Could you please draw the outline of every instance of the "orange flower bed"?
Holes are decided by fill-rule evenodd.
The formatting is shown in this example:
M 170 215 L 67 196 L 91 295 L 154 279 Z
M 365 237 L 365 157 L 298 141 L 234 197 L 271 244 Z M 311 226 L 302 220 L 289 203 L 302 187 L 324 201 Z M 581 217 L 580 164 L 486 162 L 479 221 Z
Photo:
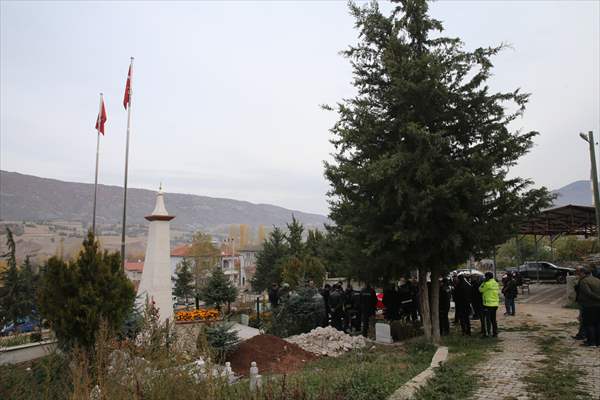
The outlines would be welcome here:
M 198 309 L 200 310 L 182 311 L 177 311 L 175 314 L 175 320 L 178 322 L 205 321 L 210 321 L 218 319 L 220 313 L 215 309 Z

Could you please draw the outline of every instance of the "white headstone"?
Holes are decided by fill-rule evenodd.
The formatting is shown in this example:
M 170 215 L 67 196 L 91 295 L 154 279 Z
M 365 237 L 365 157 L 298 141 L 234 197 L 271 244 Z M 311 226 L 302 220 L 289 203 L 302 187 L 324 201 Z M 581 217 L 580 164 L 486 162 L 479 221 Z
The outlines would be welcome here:
M 251 364 L 249 376 L 250 390 L 253 391 L 257 388 L 259 384 L 258 382 L 259 378 L 258 369 L 256 362 L 252 361 Z
M 381 323 L 376 323 L 375 326 L 375 333 L 376 341 L 381 343 L 385 343 L 389 344 L 393 342 L 391 334 L 391 328 L 389 324 Z
M 249 316 L 246 314 L 241 314 L 241 324 L 247 326 L 249 325 Z

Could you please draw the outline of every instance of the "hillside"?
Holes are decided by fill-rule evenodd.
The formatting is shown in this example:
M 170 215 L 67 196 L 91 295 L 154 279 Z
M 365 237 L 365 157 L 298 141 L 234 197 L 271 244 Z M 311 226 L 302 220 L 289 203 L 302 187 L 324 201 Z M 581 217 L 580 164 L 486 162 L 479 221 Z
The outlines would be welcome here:
M 64 220 L 91 223 L 91 216 L 93 196 L 93 184 L 67 182 L 22 174 L 14 172 L 0 171 L 0 219 L 6 221 Z M 272 225 L 281 226 L 290 221 L 292 213 L 307 227 L 320 227 L 328 220 L 325 216 L 301 212 L 267 204 L 255 204 L 243 201 L 186 194 L 168 193 L 164 197 L 168 211 L 176 217 L 171 224 L 174 228 L 184 231 L 202 230 L 206 232 L 214 232 L 221 231 L 231 224 L 247 224 L 255 227 L 262 224 L 268 227 Z M 120 224 L 122 213 L 122 188 L 117 186 L 98 185 L 97 223 L 104 226 Z M 149 190 L 130 188 L 128 192 L 127 224 L 146 224 L 144 217 L 152 211 L 155 201 L 155 192 Z
M 554 202 L 554 206 L 561 206 L 570 204 L 577 205 L 584 205 L 593 206 L 593 196 L 591 186 L 591 181 L 587 180 L 582 180 L 573 182 L 559 189 L 551 191 L 559 196 L 557 198 Z

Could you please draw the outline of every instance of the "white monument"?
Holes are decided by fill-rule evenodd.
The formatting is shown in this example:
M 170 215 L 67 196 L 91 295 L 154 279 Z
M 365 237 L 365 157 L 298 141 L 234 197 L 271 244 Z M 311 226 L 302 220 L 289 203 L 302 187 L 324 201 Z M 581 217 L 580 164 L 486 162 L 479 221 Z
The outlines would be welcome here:
M 173 320 L 173 311 L 171 273 L 170 258 L 170 221 L 175 217 L 169 215 L 165 207 L 162 189 L 160 187 L 156 197 L 156 204 L 154 210 L 151 215 L 145 217 L 150 223 L 143 271 L 140 284 L 138 290 L 139 301 L 144 304 L 147 298 L 155 304 L 159 311 L 160 321 L 163 322 L 167 319 Z

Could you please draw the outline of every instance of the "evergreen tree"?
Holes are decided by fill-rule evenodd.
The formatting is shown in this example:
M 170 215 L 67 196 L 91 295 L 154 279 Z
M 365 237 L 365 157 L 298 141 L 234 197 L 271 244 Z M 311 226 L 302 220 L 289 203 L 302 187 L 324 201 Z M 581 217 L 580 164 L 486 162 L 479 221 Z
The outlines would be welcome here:
M 173 292 L 174 295 L 180 298 L 185 298 L 186 307 L 187 309 L 188 298 L 193 297 L 194 293 L 194 286 L 193 282 L 194 278 L 190 269 L 189 261 L 184 258 L 181 263 L 178 264 L 177 268 L 175 286 Z
M 480 48 L 467 52 L 460 40 L 441 36 L 442 24 L 427 14 L 428 6 L 426 0 L 401 0 L 390 16 L 383 16 L 375 2 L 365 6 L 349 5 L 359 31 L 359 43 L 343 52 L 353 65 L 356 96 L 336 106 L 339 118 L 331 130 L 336 151 L 333 163 L 325 163 L 325 174 L 330 183 L 330 217 L 336 224 L 336 231 L 350 248 L 361 249 L 356 274 L 364 279 L 372 280 L 398 277 L 412 269 L 419 269 L 421 278 L 431 271 L 431 282 L 437 282 L 440 272 L 505 240 L 508 232 L 513 232 L 522 217 L 536 212 L 550 200 L 546 189 L 530 189 L 531 181 L 520 178 L 508 178 L 508 171 L 531 147 L 536 132 L 509 131 L 508 125 L 523 113 L 529 95 L 518 92 L 491 93 L 486 83 L 491 73 L 492 59 L 503 47 Z M 432 285 L 432 308 L 430 314 L 426 279 L 420 279 L 420 292 L 425 335 L 439 341 L 438 315 L 439 285 Z
M 23 292 L 22 277 L 17 267 L 16 256 L 16 248 L 13 235 L 11 230 L 7 228 L 7 242 L 8 251 L 1 256 L 7 260 L 7 268 L 4 270 L 1 278 L 2 286 L 0 286 L 0 321 L 2 324 L 15 322 L 31 313 L 31 308 L 28 309 L 28 305 Z
M 44 267 L 38 295 L 41 315 L 48 320 L 61 346 L 67 349 L 77 345 L 89 351 L 93 348 L 97 331 L 103 321 L 111 332 L 117 332 L 131 309 L 135 299 L 135 292 L 132 284 L 122 271 L 119 253 L 101 252 L 92 232 L 90 231 L 76 260 L 67 263 L 61 259 L 53 257 L 48 260 Z
M 301 258 L 305 255 L 305 246 L 302 239 L 304 228 L 302 224 L 292 214 L 292 222 L 287 224 L 288 233 L 285 236 L 289 249 L 289 254 L 296 257 Z
M 229 304 L 237 299 L 237 288 L 232 285 L 232 284 L 219 267 L 215 267 L 212 272 L 205 287 L 203 287 L 200 293 L 200 298 L 211 306 L 215 306 L 220 312 L 222 304 Z
M 263 249 L 257 253 L 256 264 L 256 271 L 252 281 L 252 286 L 255 291 L 260 292 L 270 287 L 272 283 L 282 284 L 282 264 L 283 259 L 289 254 L 289 249 L 286 244 L 285 237 L 281 229 L 275 227 L 273 231 L 269 234 L 268 240 L 264 241 Z
M 31 315 L 37 313 L 36 306 L 36 293 L 38 282 L 38 275 L 34 271 L 29 256 L 26 256 L 25 260 L 21 268 L 20 273 L 21 288 L 24 310 L 28 313 L 25 315 Z

